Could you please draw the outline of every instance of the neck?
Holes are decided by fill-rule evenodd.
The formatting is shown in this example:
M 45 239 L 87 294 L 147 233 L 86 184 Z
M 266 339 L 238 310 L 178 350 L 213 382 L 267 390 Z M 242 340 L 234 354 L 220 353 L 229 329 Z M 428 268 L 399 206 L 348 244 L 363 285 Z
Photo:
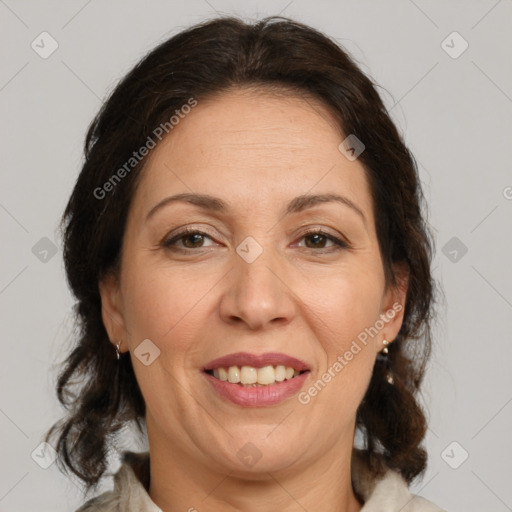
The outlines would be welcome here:
M 150 428 L 148 423 L 148 436 L 150 443 L 150 483 L 149 494 L 153 502 L 165 512 L 183 511 L 196 512 L 216 512 L 220 510 L 227 512 L 273 512 L 277 510 L 284 512 L 301 510 L 321 510 L 325 512 L 359 512 L 363 505 L 358 499 L 353 491 L 351 479 L 351 464 L 352 444 L 333 447 L 315 461 L 299 467 L 290 467 L 276 471 L 245 474 L 240 473 L 237 469 L 210 467 L 202 460 L 196 459 L 177 444 L 170 444 L 171 440 Z

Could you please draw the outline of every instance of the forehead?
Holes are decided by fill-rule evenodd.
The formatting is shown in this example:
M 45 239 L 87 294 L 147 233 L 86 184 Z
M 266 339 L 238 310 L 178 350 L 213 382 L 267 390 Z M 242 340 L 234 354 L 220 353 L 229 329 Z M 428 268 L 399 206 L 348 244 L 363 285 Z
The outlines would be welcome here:
M 372 206 L 364 167 L 358 160 L 350 161 L 339 151 L 338 146 L 345 137 L 332 113 L 319 101 L 294 95 L 275 94 L 269 91 L 242 89 L 228 91 L 198 102 L 197 106 L 181 119 L 168 136 L 153 149 L 147 161 L 134 199 L 133 208 L 142 214 L 167 195 L 185 192 L 205 193 L 223 198 L 230 203 L 236 203 L 245 210 L 249 208 L 277 208 L 284 201 L 306 193 L 342 193 L 358 203 L 362 209 L 371 212 Z

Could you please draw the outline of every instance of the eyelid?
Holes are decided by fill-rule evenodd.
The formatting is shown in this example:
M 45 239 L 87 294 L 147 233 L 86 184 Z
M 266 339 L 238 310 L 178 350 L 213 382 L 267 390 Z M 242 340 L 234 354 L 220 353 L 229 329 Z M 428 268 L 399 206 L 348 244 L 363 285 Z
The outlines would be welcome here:
M 337 248 L 342 249 L 344 248 L 347 249 L 351 247 L 351 245 L 345 237 L 341 235 L 335 235 L 330 232 L 324 228 L 316 227 L 311 227 L 302 232 L 298 240 L 302 240 L 304 237 L 312 235 L 319 235 L 323 236 L 334 243 Z M 318 253 L 322 251 L 322 249 L 318 249 Z M 329 250 L 329 248 L 324 248 L 324 250 Z
M 166 234 L 160 242 L 160 245 L 166 248 L 172 247 L 172 244 L 189 234 L 199 234 L 207 237 L 211 239 L 216 243 L 217 243 L 213 235 L 207 232 L 206 230 L 194 227 L 188 226 L 181 229 L 179 228 L 175 230 L 170 233 Z M 178 247 L 178 249 L 189 250 L 194 250 L 192 249 L 182 248 Z
M 216 245 L 220 244 L 215 240 L 215 236 L 211 234 L 206 230 L 191 226 L 186 226 L 182 228 L 178 228 L 170 233 L 166 234 L 160 242 L 160 245 L 166 248 L 174 247 L 179 250 L 188 251 L 192 251 L 209 247 L 211 246 L 200 247 L 193 249 L 191 248 L 177 247 L 175 243 L 189 234 L 197 234 L 211 239 Z M 335 235 L 330 232 L 324 227 L 316 227 L 310 226 L 302 231 L 296 240 L 299 241 L 308 236 L 317 235 L 325 236 L 324 237 L 335 245 L 330 248 L 310 249 L 316 252 L 328 251 L 337 248 L 340 249 L 347 249 L 351 247 L 350 242 L 342 234 Z

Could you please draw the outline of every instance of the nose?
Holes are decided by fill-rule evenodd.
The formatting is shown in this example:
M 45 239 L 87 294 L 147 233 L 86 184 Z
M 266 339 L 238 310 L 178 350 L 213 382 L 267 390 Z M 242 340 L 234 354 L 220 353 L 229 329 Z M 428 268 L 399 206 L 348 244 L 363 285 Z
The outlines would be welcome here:
M 234 267 L 228 277 L 228 286 L 220 301 L 220 314 L 223 321 L 233 325 L 237 324 L 252 330 L 268 329 L 272 326 L 285 325 L 289 323 L 295 315 L 296 307 L 294 296 L 283 269 L 268 257 L 266 250 L 262 255 L 250 264 L 235 254 Z

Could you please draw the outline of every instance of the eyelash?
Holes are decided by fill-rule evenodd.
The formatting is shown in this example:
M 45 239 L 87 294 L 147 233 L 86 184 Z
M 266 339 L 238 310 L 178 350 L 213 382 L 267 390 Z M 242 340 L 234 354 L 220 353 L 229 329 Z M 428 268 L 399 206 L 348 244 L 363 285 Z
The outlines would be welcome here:
M 196 229 L 190 228 L 186 228 L 169 239 L 164 239 L 161 243 L 162 246 L 170 250 L 176 250 L 184 252 L 194 251 L 194 248 L 190 248 L 178 247 L 174 245 L 177 241 L 181 240 L 187 236 L 195 234 L 196 235 L 200 235 L 212 239 L 212 237 L 206 233 Z M 309 236 L 318 235 L 325 237 L 329 241 L 333 242 L 334 246 L 326 248 L 312 249 L 316 252 L 330 252 L 333 250 L 341 250 L 350 248 L 348 243 L 320 229 L 313 229 L 303 233 L 300 240 Z M 204 247 L 199 247 L 196 249 L 201 249 Z

